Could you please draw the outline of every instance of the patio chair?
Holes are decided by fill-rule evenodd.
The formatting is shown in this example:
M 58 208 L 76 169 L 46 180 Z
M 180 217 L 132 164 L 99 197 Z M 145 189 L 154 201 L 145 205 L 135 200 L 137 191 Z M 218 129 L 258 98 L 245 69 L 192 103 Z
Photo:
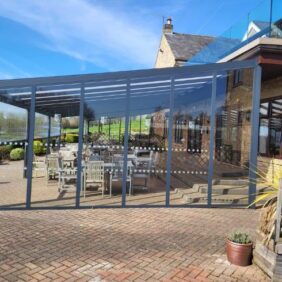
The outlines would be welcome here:
M 102 193 L 102 197 L 104 197 L 105 184 L 104 177 L 104 161 L 88 161 L 86 164 L 85 170 L 84 181 L 84 197 L 85 197 L 87 185 L 90 184 L 99 184 L 101 185 Z M 111 196 L 111 191 L 110 194 Z
M 151 170 L 156 170 L 159 162 L 160 157 L 160 153 L 158 152 L 154 152 L 152 150 L 150 156 L 152 161 L 151 162 Z M 156 176 L 155 173 L 152 175 Z
M 70 185 L 67 183 L 77 179 L 76 169 L 71 168 L 67 168 L 65 167 L 63 158 L 60 157 L 56 160 L 58 160 L 58 164 L 59 170 L 58 169 L 59 176 L 59 180 L 58 191 L 60 192 L 70 190 Z M 75 186 L 74 189 L 75 191 Z
M 133 180 L 138 179 L 144 180 L 144 186 L 150 193 L 150 189 L 148 186 L 148 180 L 150 179 L 152 166 L 152 160 L 153 159 L 149 158 L 146 160 L 142 161 L 142 163 L 139 162 L 138 165 L 134 171 L 133 176 Z M 132 184 L 132 191 L 130 191 L 130 194 L 133 194 L 133 188 L 134 186 Z
M 72 151 L 70 150 L 60 150 L 59 154 L 64 160 L 64 165 L 65 167 L 69 167 L 74 168 L 74 163 L 75 157 Z
M 51 153 L 48 157 L 47 155 L 46 164 L 47 170 L 46 168 L 47 174 L 47 182 L 51 179 L 55 179 L 59 174 L 58 157 L 59 159 L 58 154 L 54 153 L 55 154 Z
M 115 165 L 113 169 L 110 172 L 110 197 L 112 194 L 112 183 L 115 182 L 122 181 L 123 177 L 123 171 L 122 173 L 123 165 L 123 161 L 118 161 Z M 127 172 L 126 183 L 129 183 L 129 195 L 131 194 L 132 184 L 132 180 L 130 172 L 129 171 Z
M 41 160 L 37 158 L 35 154 L 33 156 L 33 164 L 32 162 L 33 168 L 33 177 L 45 177 L 46 173 L 46 165 L 44 160 Z

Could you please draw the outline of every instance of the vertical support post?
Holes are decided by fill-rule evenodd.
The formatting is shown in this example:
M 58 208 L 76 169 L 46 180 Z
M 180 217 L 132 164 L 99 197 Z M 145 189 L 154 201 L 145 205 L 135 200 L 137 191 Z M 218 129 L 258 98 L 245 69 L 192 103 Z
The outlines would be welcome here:
M 168 152 L 166 166 L 166 206 L 167 208 L 170 204 L 170 187 L 171 177 L 170 173 L 171 171 L 172 151 L 173 130 L 173 121 L 174 101 L 174 85 L 175 83 L 173 75 L 171 78 L 170 101 L 170 110 L 169 117 L 168 136 Z
M 84 100 L 85 92 L 84 83 L 82 83 L 81 86 L 80 105 L 79 124 L 79 142 L 78 147 L 77 166 L 77 181 L 76 200 L 76 208 L 79 208 L 80 206 L 80 196 L 82 181 L 82 168 L 83 170 L 82 163 L 82 159 L 83 143 L 84 123 Z
M 279 242 L 280 238 L 281 228 L 281 219 L 282 201 L 282 179 L 280 179 L 279 182 L 279 188 L 277 196 L 277 201 L 276 216 L 276 220 L 275 237 L 275 241 L 276 243 Z
M 27 182 L 26 203 L 26 207 L 28 210 L 31 206 L 31 202 L 32 184 L 32 178 L 33 158 L 33 141 L 34 137 L 35 117 L 35 108 L 36 90 L 36 86 L 32 86 L 31 93 L 31 101 L 29 113 L 29 126 L 28 139 L 27 160 Z
M 62 126 L 62 118 L 60 114 L 60 127 L 59 132 L 58 147 L 59 151 L 60 149 L 61 144 L 61 140 Z
M 129 129 L 130 111 L 130 81 L 128 78 L 126 86 L 126 100 L 125 119 L 125 123 L 124 142 L 124 148 L 123 165 L 122 184 L 122 207 L 124 208 L 126 205 L 126 193 L 127 177 L 128 171 L 127 167 L 128 155 L 128 138 L 129 134 L 128 129 Z
M 26 145 L 26 144 L 28 140 L 29 135 L 30 121 L 30 109 L 28 109 L 27 112 L 27 126 L 26 137 L 26 141 L 24 143 L 24 166 L 23 177 L 26 178 L 27 178 L 27 171 L 28 155 L 27 157 L 28 153 L 28 149 L 27 151 L 28 145 Z
M 209 208 L 212 204 L 212 184 L 213 176 L 214 156 L 214 151 L 215 131 L 216 111 L 216 101 L 217 81 L 217 73 L 213 73 L 212 85 L 211 106 L 210 127 L 210 137 L 209 152 L 208 173 L 208 196 L 207 194 L 208 201 L 207 203 Z
M 47 146 L 46 155 L 50 154 L 50 145 L 51 129 L 51 116 L 48 116 L 48 131 L 47 142 Z
M 262 71 L 261 66 L 257 65 L 254 69 L 253 78 L 253 88 L 252 103 L 251 126 L 251 140 L 250 144 L 249 167 L 249 177 L 250 181 L 249 188 L 249 195 L 248 204 L 250 205 L 255 200 L 256 194 L 256 178 L 257 172 L 256 174 L 257 164 L 258 143 L 259 127 L 259 109 L 260 105 L 261 83 L 261 75 Z M 252 206 L 255 208 L 255 205 Z

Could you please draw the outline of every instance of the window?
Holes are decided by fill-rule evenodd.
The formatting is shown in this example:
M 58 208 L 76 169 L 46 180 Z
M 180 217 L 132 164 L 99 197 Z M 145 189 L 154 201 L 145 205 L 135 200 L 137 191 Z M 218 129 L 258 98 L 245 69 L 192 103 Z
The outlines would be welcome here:
M 242 84 L 243 82 L 243 69 L 238 69 L 240 70 L 234 70 L 233 75 L 233 87 L 236 87 Z
M 274 99 L 266 102 L 261 103 L 260 108 L 260 116 L 259 139 L 259 144 L 258 148 L 259 154 L 270 157 L 282 158 L 282 132 L 281 134 L 282 128 L 282 99 Z
M 203 116 L 200 115 L 194 119 L 189 120 L 188 125 L 188 150 L 199 153 L 201 152 L 202 144 L 202 136 L 203 130 L 202 132 L 203 120 Z
M 183 135 L 183 128 L 184 122 L 181 120 L 176 120 L 175 125 L 175 143 L 182 143 Z

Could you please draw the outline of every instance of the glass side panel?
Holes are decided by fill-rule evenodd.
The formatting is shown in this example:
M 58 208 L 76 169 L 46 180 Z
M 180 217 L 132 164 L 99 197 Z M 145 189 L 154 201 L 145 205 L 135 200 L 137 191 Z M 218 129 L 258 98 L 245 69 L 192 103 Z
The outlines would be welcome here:
M 28 145 L 27 141 L 28 129 L 28 113 L 30 105 L 29 101 L 22 103 L 24 97 L 30 97 L 31 93 L 29 88 L 23 88 L 19 89 L 0 89 L 0 207 L 12 208 L 19 207 L 25 207 L 26 201 L 26 188 L 27 184 L 26 173 L 26 160 L 27 154 L 26 154 Z
M 129 179 L 129 189 L 126 200 L 126 205 L 165 205 L 166 191 L 166 169 L 167 157 L 168 135 L 168 120 L 170 112 L 171 79 L 167 76 L 154 76 L 150 77 L 132 79 L 130 86 L 130 119 L 128 159 Z
M 204 73 L 195 77 L 187 76 L 176 76 L 175 81 L 173 120 L 172 135 L 173 133 L 172 144 L 171 181 L 170 203 L 173 205 L 192 205 L 194 204 L 203 205 L 207 204 L 207 192 L 208 170 L 210 135 L 211 102 L 212 88 L 212 75 Z
M 31 203 L 32 207 L 63 207 L 74 206 L 76 194 L 77 176 L 77 155 L 78 145 L 79 123 L 80 84 L 70 84 L 66 85 L 38 86 L 36 91 L 35 112 L 35 127 L 33 145 L 33 170 Z
M 232 26 L 220 35 L 216 37 L 204 47 L 187 62 L 187 65 L 212 63 L 217 62 L 225 58 L 230 54 L 256 39 L 260 37 L 271 37 L 282 38 L 282 2 L 279 0 L 263 0 L 251 11 Z
M 272 31 L 271 36 L 277 38 L 282 38 L 282 1 L 280 0 L 273 0 L 272 15 L 271 17 L 272 21 L 272 27 L 271 25 Z
M 249 179 L 248 181 L 249 167 L 253 168 L 249 162 L 249 158 L 251 145 L 251 125 L 252 103 L 252 90 L 253 70 L 247 69 L 243 70 L 231 71 L 221 74 L 217 79 L 216 108 L 215 146 L 214 151 L 214 169 L 212 195 L 212 204 L 247 204 L 248 199 Z M 234 76 L 238 71 L 242 72 L 242 80 L 238 83 L 234 83 Z
M 90 82 L 85 84 L 84 115 L 84 136 L 82 162 L 83 170 L 83 180 L 82 191 L 80 199 L 81 206 L 121 206 L 124 150 L 124 136 L 126 108 L 127 103 L 126 80 L 120 79 L 118 80 Z

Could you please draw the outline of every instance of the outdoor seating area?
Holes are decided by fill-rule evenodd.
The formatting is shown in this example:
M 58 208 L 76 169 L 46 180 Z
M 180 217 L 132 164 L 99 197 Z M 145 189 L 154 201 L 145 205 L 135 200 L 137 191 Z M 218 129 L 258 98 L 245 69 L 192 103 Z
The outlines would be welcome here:
M 82 172 L 81 177 L 82 188 L 81 191 L 85 199 L 91 192 L 91 188 L 97 188 L 95 190 L 104 196 L 112 197 L 112 187 L 114 182 L 122 182 L 123 158 L 122 150 L 106 147 L 102 148 L 86 147 L 83 150 Z M 60 148 L 59 150 L 55 150 L 45 157 L 41 158 L 43 160 L 34 162 L 33 171 L 33 177 L 39 177 L 46 178 L 47 184 L 56 181 L 58 185 L 58 193 L 76 190 L 78 144 L 71 144 Z M 142 156 L 137 148 L 133 151 L 128 153 L 128 157 L 126 182 L 128 183 L 128 194 L 133 195 L 136 180 L 142 180 L 144 184 L 143 188 L 150 189 L 148 186 L 148 181 L 151 176 L 152 167 L 156 164 L 156 159 L 159 153 L 147 150 L 142 150 Z M 43 174 L 38 174 L 39 169 Z M 120 193 L 121 195 L 121 186 Z
M 197 205 L 201 206 L 222 205 L 246 206 L 254 198 L 256 186 L 248 181 L 249 177 L 254 178 L 255 174 L 246 164 L 255 164 L 258 150 L 250 144 L 255 132 L 256 124 L 252 122 L 252 117 L 260 108 L 253 108 L 254 96 L 253 79 L 259 82 L 260 74 L 256 61 L 246 61 L 221 64 L 187 67 L 76 76 L 66 76 L 50 78 L 26 79 L 0 81 L 0 90 L 1 103 L 5 116 L 14 118 L 12 124 L 8 118 L 1 122 L 5 140 L 1 142 L 0 147 L 4 155 L 1 159 L 1 195 L 0 206 L 5 208 L 22 207 L 76 207 L 154 205 L 160 206 L 179 205 Z M 246 79 L 234 91 L 232 98 L 227 90 L 234 74 L 234 70 L 243 69 Z M 13 129 L 21 123 L 23 129 L 19 133 Z M 237 140 L 244 132 L 245 140 Z M 25 125 L 22 120 L 28 121 Z

